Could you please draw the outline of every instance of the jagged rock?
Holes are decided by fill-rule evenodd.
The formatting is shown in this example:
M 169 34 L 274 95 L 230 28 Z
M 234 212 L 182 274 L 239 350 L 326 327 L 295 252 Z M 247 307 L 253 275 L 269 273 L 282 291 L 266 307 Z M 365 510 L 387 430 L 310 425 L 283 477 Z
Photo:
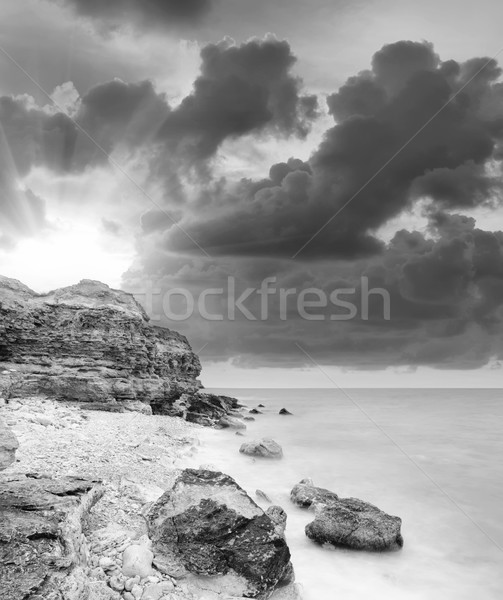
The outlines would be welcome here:
M 280 415 L 288 415 L 292 416 L 292 413 L 286 409 L 284 408 L 282 408 L 279 412 Z
M 273 505 L 267 509 L 266 514 L 272 521 L 275 525 L 276 529 L 280 535 L 284 535 L 286 527 L 287 515 L 285 511 L 279 506 Z
M 5 469 L 15 461 L 15 453 L 19 445 L 17 438 L 8 426 L 2 417 L 0 417 L 0 471 Z
M 309 538 L 321 544 L 328 543 L 337 546 L 342 546 L 358 550 L 364 550 L 379 551 L 396 549 L 403 547 L 403 539 L 401 533 L 401 518 L 394 516 L 390 516 L 373 505 L 355 498 L 348 498 L 316 506 L 315 520 L 306 526 L 305 532 Z
M 257 440 L 244 443 L 240 448 L 239 452 L 251 456 L 275 459 L 281 459 L 283 456 L 283 452 L 281 446 L 273 440 L 269 438 L 264 438 L 257 441 Z
M 290 553 L 283 535 L 278 533 L 276 523 L 255 504 L 233 479 L 219 472 L 187 469 L 178 476 L 173 485 L 152 507 L 147 516 L 148 528 L 156 557 L 161 556 L 167 565 L 177 566 L 178 572 L 184 573 L 187 582 L 196 589 L 200 584 L 206 590 L 241 597 L 267 597 L 277 586 L 291 576 Z
M 315 487 L 311 479 L 304 479 L 292 489 L 290 496 L 291 501 L 298 506 L 302 508 L 308 508 L 317 503 L 321 503 L 326 504 L 339 499 L 337 494 L 323 488 Z
M 197 380 L 201 368 L 199 360 L 184 337 L 170 330 L 150 325 L 146 313 L 131 295 L 95 281 L 84 280 L 78 284 L 43 295 L 37 294 L 19 282 L 0 276 L 0 368 L 8 369 L 13 367 L 17 370 L 8 374 L 13 393 L 20 395 L 46 394 L 53 397 L 93 402 L 117 401 L 126 403 L 140 401 L 154 406 L 168 404 L 186 391 L 196 392 L 200 386 Z
M 186 420 L 204 425 L 213 424 L 232 411 L 237 408 L 238 401 L 234 398 L 201 392 L 188 395 L 182 397 L 183 403 L 183 407 L 182 412 L 184 413 Z
M 10 477 L 4 475 L 1 479 L 0 494 L 0 590 L 2 600 L 23 600 L 28 597 L 52 600 L 84 600 L 89 594 L 89 583 L 82 568 L 87 563 L 88 549 L 82 530 L 82 524 L 91 508 L 104 493 L 99 482 L 71 477 L 56 480 L 15 475 Z

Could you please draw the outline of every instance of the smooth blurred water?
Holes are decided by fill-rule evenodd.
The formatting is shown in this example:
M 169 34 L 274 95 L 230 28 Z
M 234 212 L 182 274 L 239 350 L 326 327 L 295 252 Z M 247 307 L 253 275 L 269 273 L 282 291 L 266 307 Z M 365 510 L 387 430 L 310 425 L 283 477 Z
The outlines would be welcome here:
M 288 514 L 287 536 L 298 581 L 303 587 L 305 600 L 380 600 L 502 600 L 503 592 L 503 393 L 499 390 L 424 389 L 348 390 L 348 395 L 370 415 L 363 414 L 345 394 L 337 390 L 226 390 L 210 390 L 235 396 L 250 407 L 265 404 L 264 414 L 249 423 L 245 438 L 236 436 L 234 431 L 200 430 L 201 446 L 193 465 L 210 464 L 234 477 L 254 497 L 256 488 L 265 491 L 274 503 L 284 507 Z M 387 512 L 402 517 L 405 546 L 400 552 L 372 553 L 322 548 L 308 540 L 303 529 L 313 517 L 312 513 L 296 508 L 289 500 L 289 493 L 294 484 L 304 477 L 312 477 L 316 485 L 331 489 L 343 497 L 353 496 L 371 502 Z M 244 440 L 270 436 L 282 445 L 285 457 L 280 461 L 254 460 L 237 452 Z M 288 408 L 295 416 L 281 416 L 277 413 L 282 406 Z

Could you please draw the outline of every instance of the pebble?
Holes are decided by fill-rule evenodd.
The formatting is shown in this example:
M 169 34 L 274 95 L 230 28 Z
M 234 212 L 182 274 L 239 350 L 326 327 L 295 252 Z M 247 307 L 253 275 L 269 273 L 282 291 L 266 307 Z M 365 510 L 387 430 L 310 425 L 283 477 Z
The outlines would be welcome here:
M 114 590 L 120 592 L 124 590 L 124 582 L 121 578 L 120 576 L 112 576 L 109 582 L 109 586 Z
M 142 596 L 143 592 L 143 588 L 140 585 L 136 584 L 135 584 L 132 589 L 131 592 L 132 596 L 136 599 L 134 600 L 140 600 Z
M 127 577 L 133 577 L 138 575 L 142 578 L 145 578 L 153 574 L 152 563 L 154 555 L 146 546 L 140 545 L 131 545 L 123 552 L 123 561 L 122 572 Z
M 123 593 L 123 596 L 124 600 L 135 600 L 135 598 L 131 592 L 127 591 Z
M 124 587 L 127 592 L 131 591 L 134 585 L 136 585 L 140 582 L 140 578 L 141 577 L 137 576 L 136 577 L 127 579 Z
M 109 557 L 106 557 L 106 556 L 99 559 L 99 565 L 102 569 L 106 570 L 110 570 L 113 567 L 115 567 L 115 564 L 113 560 Z
M 97 567 L 93 569 L 92 569 L 90 573 L 91 578 L 98 580 L 102 580 L 102 581 L 106 579 L 106 575 L 104 571 L 101 567 Z

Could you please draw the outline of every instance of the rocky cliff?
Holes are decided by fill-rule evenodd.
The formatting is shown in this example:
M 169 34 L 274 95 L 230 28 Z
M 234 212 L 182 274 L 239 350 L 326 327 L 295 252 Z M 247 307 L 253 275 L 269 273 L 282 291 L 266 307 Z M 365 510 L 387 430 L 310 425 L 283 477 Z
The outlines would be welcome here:
M 200 402 L 198 377 L 201 369 L 199 360 L 185 337 L 168 329 L 152 326 L 145 312 L 132 295 L 112 289 L 97 281 L 83 280 L 79 284 L 41 295 L 34 292 L 20 282 L 0 276 L 0 397 L 27 396 L 41 394 L 54 398 L 99 404 L 112 410 L 135 409 L 151 406 L 153 411 L 168 414 L 180 414 L 184 409 L 184 400 L 193 396 Z

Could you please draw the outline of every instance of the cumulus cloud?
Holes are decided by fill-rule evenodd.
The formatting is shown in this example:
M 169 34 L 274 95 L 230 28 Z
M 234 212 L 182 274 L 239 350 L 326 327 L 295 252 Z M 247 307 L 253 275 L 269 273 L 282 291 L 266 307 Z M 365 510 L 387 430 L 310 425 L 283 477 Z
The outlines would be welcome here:
M 0 122 L 15 163 L 20 175 L 26 175 L 32 167 L 42 166 L 56 172 L 79 172 L 89 166 L 107 163 L 109 154 L 119 147 L 132 151 L 155 137 L 158 127 L 170 110 L 163 95 L 156 92 L 149 81 L 130 84 L 115 80 L 94 87 L 77 101 L 72 93 L 72 108 L 77 107 L 70 116 L 51 105 L 39 107 L 30 98 L 0 97 Z M 62 85 L 55 96 L 60 100 Z
M 99 24 L 112 28 L 118 28 L 130 24 L 139 28 L 153 28 L 166 27 L 171 28 L 177 25 L 197 23 L 211 8 L 213 0 L 59 0 L 70 6 L 80 15 L 94 19 Z
M 493 60 L 473 59 L 465 63 L 441 62 L 429 43 L 398 42 L 385 47 L 374 55 L 372 69 L 349 79 L 338 92 L 328 98 L 329 109 L 338 123 L 325 133 L 322 143 L 299 173 L 288 173 L 284 178 L 242 185 L 228 191 L 228 207 L 222 207 L 219 198 L 212 218 L 188 222 L 186 228 L 191 235 L 218 254 L 269 254 L 290 257 L 303 248 L 300 254 L 303 258 L 356 257 L 377 252 L 383 247 L 374 232 L 414 203 L 419 197 L 426 196 L 432 203 L 447 209 L 470 207 L 499 200 L 501 187 L 499 180 L 499 146 L 503 137 L 503 104 L 496 110 L 496 98 L 501 98 L 501 87 L 497 80 L 501 72 Z M 173 248 L 187 249 L 184 237 L 173 231 Z M 221 220 L 223 215 L 233 225 L 222 233 Z
M 201 71 L 193 86 L 193 92 L 182 101 L 180 105 L 168 115 L 159 132 L 159 138 L 164 140 L 168 146 L 193 162 L 205 161 L 214 155 L 224 140 L 262 131 L 267 129 L 281 135 L 297 135 L 304 138 L 309 131 L 311 123 L 317 114 L 317 100 L 315 96 L 301 94 L 302 81 L 291 72 L 297 60 L 288 43 L 271 37 L 264 40 L 253 40 L 237 46 L 229 40 L 206 46 L 201 53 Z
M 212 181 L 185 211 L 181 225 L 213 258 L 202 256 L 184 232 L 152 215 L 145 217 L 137 262 L 123 280 L 132 289 L 144 289 L 150 280 L 163 291 L 187 285 L 194 294 L 208 288 L 226 288 L 229 274 L 236 278 L 238 289 L 259 288 L 264 277 L 275 277 L 277 288 L 317 288 L 329 295 L 334 289 L 353 288 L 357 299 L 363 293 L 361 277 L 367 277 L 369 287 L 387 289 L 391 299 L 391 320 L 384 319 L 382 296 L 370 295 L 368 320 L 360 313 L 351 321 L 305 321 L 293 307 L 283 321 L 272 298 L 267 321 L 250 321 L 245 318 L 215 323 L 196 318 L 177 324 L 199 345 L 211 342 L 213 356 L 223 359 L 233 358 L 245 366 L 300 366 L 307 362 L 294 343 L 299 341 L 320 363 L 373 368 L 395 365 L 428 365 L 443 368 L 476 368 L 503 354 L 501 341 L 503 309 L 503 232 L 477 229 L 475 219 L 459 212 L 485 206 L 495 209 L 501 199 L 500 168 L 503 114 L 499 66 L 495 62 L 477 58 L 462 63 L 441 60 L 430 44 L 405 42 L 385 46 L 373 59 L 372 68 L 351 78 L 327 102 L 335 123 L 308 160 L 290 159 L 272 166 L 267 177 L 260 180 Z M 377 235 L 380 227 L 421 201 L 429 224 L 424 232 L 399 230 L 387 245 Z M 329 220 L 327 224 L 293 261 L 291 257 Z M 249 306 L 257 315 L 261 301 L 257 295 Z M 216 301 L 215 311 L 227 309 Z M 379 169 L 404 146 L 384 169 Z M 418 131 L 437 112 L 431 124 Z
M 194 83 L 193 91 L 173 110 L 163 93 L 157 92 L 150 81 L 131 83 L 115 80 L 95 86 L 80 98 L 71 82 L 58 86 L 52 96 L 57 105 L 37 106 L 31 97 L 0 97 L 0 123 L 3 127 L 19 172 L 25 176 L 33 166 L 44 166 L 56 172 L 78 172 L 95 165 L 106 164 L 111 154 L 118 149 L 127 156 L 143 152 L 153 177 L 168 184 L 179 182 L 179 176 L 193 167 L 202 172 L 225 140 L 266 132 L 276 135 L 305 137 L 317 112 L 317 97 L 302 94 L 302 81 L 291 73 L 296 60 L 287 42 L 269 38 L 236 45 L 229 41 L 207 46 L 201 50 L 201 71 Z

